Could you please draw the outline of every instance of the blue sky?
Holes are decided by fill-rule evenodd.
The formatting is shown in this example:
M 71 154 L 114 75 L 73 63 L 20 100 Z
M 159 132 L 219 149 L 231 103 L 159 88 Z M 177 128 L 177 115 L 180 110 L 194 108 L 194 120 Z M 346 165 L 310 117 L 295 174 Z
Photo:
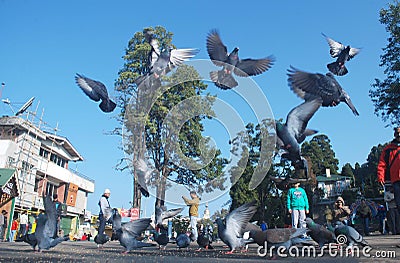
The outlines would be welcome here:
M 311 120 L 309 126 L 328 136 L 341 166 L 346 163 L 364 163 L 371 148 L 392 138 L 392 132 L 373 112 L 374 108 L 368 94 L 369 89 L 375 78 L 384 78 L 383 70 L 379 65 L 382 49 L 386 44 L 387 33 L 379 21 L 379 10 L 387 6 L 390 1 L 357 0 L 353 1 L 338 0 L 334 2 L 317 0 L 303 1 L 244 1 L 235 3 L 231 1 L 169 1 L 138 2 L 134 1 L 12 1 L 0 0 L 0 82 L 7 83 L 1 98 L 8 98 L 17 107 L 32 96 L 37 98 L 31 109 L 44 109 L 44 119 L 52 127 L 59 126 L 59 134 L 67 137 L 84 157 L 86 161 L 70 166 L 96 180 L 96 192 L 89 196 L 88 209 L 98 213 L 97 201 L 105 187 L 112 190 L 111 201 L 112 206 L 128 208 L 132 193 L 131 178 L 129 174 L 116 171 L 114 167 L 123 154 L 118 148 L 122 143 L 119 137 L 104 135 L 118 125 L 113 118 L 115 113 L 103 114 L 96 103 L 90 101 L 77 87 L 74 80 L 75 73 L 80 73 L 103 82 L 114 97 L 113 84 L 123 64 L 123 56 L 129 39 L 144 27 L 161 25 L 174 34 L 173 43 L 180 48 L 195 47 L 201 49 L 196 59 L 207 59 L 205 40 L 208 32 L 214 28 L 219 30 L 223 41 L 230 51 L 236 46 L 240 47 L 239 56 L 257 58 L 274 55 L 277 61 L 269 71 L 253 78 L 265 94 L 276 118 L 286 118 L 286 114 L 302 101 L 290 91 L 287 82 L 287 69 L 292 65 L 304 71 L 326 73 L 326 64 L 334 60 L 329 56 L 329 48 L 321 32 L 342 43 L 361 48 L 360 54 L 347 63 L 348 75 L 337 78 L 342 87 L 349 93 L 361 116 L 355 117 L 345 103 L 333 108 L 321 108 Z M 210 85 L 208 90 L 233 106 L 240 104 L 230 91 L 221 91 Z M 227 200 L 227 195 L 210 203 L 212 213 Z M 210 129 L 207 134 L 216 136 L 216 141 L 220 141 L 224 133 Z M 9 107 L 1 102 L 0 109 L 1 114 L 10 114 Z M 148 217 L 153 206 L 152 199 L 148 199 L 146 213 Z

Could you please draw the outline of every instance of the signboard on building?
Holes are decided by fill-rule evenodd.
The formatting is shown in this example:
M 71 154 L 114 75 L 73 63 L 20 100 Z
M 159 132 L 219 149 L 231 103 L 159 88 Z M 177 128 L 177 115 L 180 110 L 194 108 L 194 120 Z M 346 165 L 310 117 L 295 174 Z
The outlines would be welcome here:
M 118 209 L 119 212 L 124 221 L 133 221 L 139 219 L 139 217 L 140 213 L 138 208 L 134 208 L 126 209 L 120 208 L 122 209 Z
M 68 192 L 66 199 L 66 204 L 69 206 L 75 207 L 76 203 L 78 188 L 79 188 L 78 185 L 72 184 L 74 183 L 69 183 Z
M 13 198 L 17 197 L 19 194 L 18 189 L 18 185 L 17 179 L 15 173 L 15 169 L 0 169 L 0 207 L 7 203 Z

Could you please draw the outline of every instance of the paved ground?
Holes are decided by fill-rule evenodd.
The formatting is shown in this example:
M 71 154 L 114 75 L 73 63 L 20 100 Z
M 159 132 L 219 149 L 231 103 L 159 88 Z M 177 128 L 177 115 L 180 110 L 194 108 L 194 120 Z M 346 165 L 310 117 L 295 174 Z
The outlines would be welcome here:
M 41 253 L 35 253 L 31 250 L 30 246 L 24 243 L 16 243 L 0 242 L 0 262 L 89 262 L 172 262 L 176 263 L 203 262 L 212 261 L 209 263 L 230 262 L 265 262 L 268 258 L 257 256 L 257 250 L 258 246 L 252 245 L 248 252 L 229 255 L 224 254 L 227 250 L 222 243 L 215 244 L 215 250 L 196 252 L 197 244 L 193 243 L 189 249 L 179 251 L 174 244 L 168 244 L 166 251 L 159 251 L 157 247 L 153 247 L 132 251 L 127 255 L 121 254 L 122 248 L 117 241 L 107 243 L 103 250 L 98 250 L 94 242 L 82 241 L 75 242 L 69 241 L 61 244 L 56 247 Z M 400 236 L 383 236 L 369 236 L 366 239 L 373 249 L 369 252 L 370 258 L 364 256 L 360 250 L 360 257 L 355 256 L 340 256 L 338 250 L 331 250 L 337 253 L 336 257 L 326 252 L 322 257 L 318 256 L 314 257 L 306 254 L 299 257 L 278 258 L 276 262 L 338 262 L 342 263 L 347 262 L 398 262 L 400 257 L 400 249 L 395 246 L 400 243 Z M 387 258 L 376 257 L 380 255 Z

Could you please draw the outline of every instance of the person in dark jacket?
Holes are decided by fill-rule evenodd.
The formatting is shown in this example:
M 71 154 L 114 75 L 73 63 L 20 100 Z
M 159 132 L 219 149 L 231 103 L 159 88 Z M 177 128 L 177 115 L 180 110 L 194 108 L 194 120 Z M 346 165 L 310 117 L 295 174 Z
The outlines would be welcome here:
M 54 238 L 57 238 L 60 230 L 60 225 L 62 213 L 62 204 L 58 199 L 58 194 L 54 193 L 53 196 L 53 203 L 55 204 L 56 210 L 57 221 L 56 222 L 56 230 L 54 234 Z
M 372 218 L 372 212 L 365 199 L 362 199 L 360 204 L 358 208 L 357 209 L 357 215 L 359 215 L 362 220 L 364 235 L 368 236 L 370 235 L 369 224 L 369 223 Z

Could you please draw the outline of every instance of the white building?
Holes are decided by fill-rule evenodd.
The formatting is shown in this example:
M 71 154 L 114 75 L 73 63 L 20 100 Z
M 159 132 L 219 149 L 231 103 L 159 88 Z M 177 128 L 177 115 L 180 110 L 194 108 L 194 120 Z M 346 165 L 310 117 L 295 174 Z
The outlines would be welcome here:
M 70 162 L 76 162 L 83 161 L 83 158 L 67 138 L 47 132 L 40 128 L 40 124 L 36 125 L 32 122 L 16 116 L 5 116 L 0 118 L 0 168 L 16 168 L 19 184 L 19 197 L 16 198 L 14 207 L 12 212 L 18 213 L 25 209 L 32 214 L 43 209 L 43 205 L 42 196 L 45 194 L 49 195 L 58 194 L 58 199 L 63 205 L 64 216 L 61 223 L 61 227 L 65 232 L 71 229 L 71 225 L 77 226 L 79 219 L 83 220 L 86 210 L 87 200 L 88 194 L 94 192 L 94 180 L 91 179 L 69 168 Z

